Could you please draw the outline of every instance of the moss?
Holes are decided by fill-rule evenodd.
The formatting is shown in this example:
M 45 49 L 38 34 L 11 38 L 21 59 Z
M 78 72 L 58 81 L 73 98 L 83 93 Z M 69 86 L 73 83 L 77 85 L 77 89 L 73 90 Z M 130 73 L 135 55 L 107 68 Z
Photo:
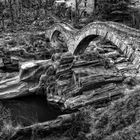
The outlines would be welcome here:
M 140 122 L 140 91 L 136 91 L 128 95 L 128 97 L 119 100 L 114 102 L 114 103 L 109 106 L 98 112 L 93 114 L 92 125 L 91 131 L 92 133 L 92 139 L 97 139 L 102 140 L 106 137 L 109 137 L 110 135 L 110 139 L 116 136 L 117 137 L 116 135 L 118 135 L 120 136 L 122 140 L 124 140 L 127 139 L 123 130 L 128 129 L 129 134 L 131 134 L 129 130 L 130 130 L 132 125 L 135 127 L 136 124 L 139 120 Z M 114 140 L 116 138 L 112 139 Z M 121 136 L 122 134 L 123 136 Z M 120 140 L 119 137 L 118 138 Z M 133 131 L 132 132 L 133 134 Z M 115 136 L 114 135 L 115 133 Z M 124 136 L 124 139 L 123 138 Z
M 70 139 L 81 140 L 86 140 L 86 136 L 85 138 L 86 132 L 87 134 L 90 130 L 90 113 L 84 109 L 82 110 L 81 110 L 79 114 L 75 117 L 74 117 L 71 125 L 68 130 L 65 131 L 63 135 L 70 138 Z

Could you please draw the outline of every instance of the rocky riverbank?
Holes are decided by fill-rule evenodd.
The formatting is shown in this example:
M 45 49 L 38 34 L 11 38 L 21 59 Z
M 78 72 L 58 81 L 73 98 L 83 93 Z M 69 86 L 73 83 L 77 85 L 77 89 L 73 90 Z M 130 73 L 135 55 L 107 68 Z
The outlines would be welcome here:
M 97 139 L 101 140 L 117 138 L 117 136 L 121 137 L 126 136 L 124 133 L 125 128 L 129 134 L 130 126 L 132 128 L 139 124 L 139 118 L 137 115 L 136 111 L 139 107 L 139 74 L 135 65 L 124 55 L 122 51 L 109 41 L 99 37 L 95 42 L 91 42 L 83 54 L 74 55 L 69 52 L 66 52 L 65 46 L 62 46 L 61 49 L 52 47 L 50 42 L 46 38 L 44 33 L 37 33 L 34 35 L 29 35 L 30 40 L 23 36 L 21 37 L 23 46 L 21 47 L 17 38 L 8 39 L 8 41 L 4 40 L 1 44 L 1 58 L 2 56 L 1 69 L 0 94 L 0 99 L 10 99 L 32 95 L 36 95 L 43 96 L 49 104 L 53 104 L 62 111 L 62 115 L 56 119 L 42 123 L 38 123 L 27 126 L 14 126 L 7 124 L 7 128 L 3 127 L 1 134 L 1 138 L 16 139 L 39 139 L 43 138 L 52 139 L 85 139 L 83 140 Z M 4 75 L 4 67 L 11 71 Z M 50 54 L 45 57 L 43 54 Z M 17 66 L 15 71 L 15 65 Z M 137 131 L 137 128 L 133 129 Z

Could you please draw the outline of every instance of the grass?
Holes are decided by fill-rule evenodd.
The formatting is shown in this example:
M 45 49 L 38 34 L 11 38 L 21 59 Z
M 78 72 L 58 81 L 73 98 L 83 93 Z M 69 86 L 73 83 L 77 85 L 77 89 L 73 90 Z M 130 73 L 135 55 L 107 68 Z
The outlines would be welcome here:
M 13 122 L 9 120 L 8 122 L 4 121 L 3 120 L 4 125 L 2 127 L 0 137 L 1 140 L 9 140 L 14 133 L 14 132 L 18 129 L 22 127 L 19 125 L 15 127 L 14 128 Z
M 21 116 L 22 117 L 21 121 L 20 118 L 19 120 L 20 116 L 17 119 L 15 115 L 13 120 L 13 116 L 10 114 L 12 114 L 10 110 L 6 108 L 2 102 L 0 102 L 0 140 L 10 140 L 15 133 L 15 132 L 24 127 L 24 121 L 30 123 L 28 124 L 33 124 L 38 122 L 37 117 L 35 114 L 33 114 L 34 116 L 33 120 L 32 118 L 30 119 L 31 118 L 26 119 L 28 118 L 24 118 L 24 116 Z M 22 139 L 23 137 L 24 136 L 19 136 L 19 139 Z M 32 140 L 34 140 L 33 138 Z
M 73 139 L 82 140 L 86 140 L 86 136 L 85 138 L 86 132 L 87 134 L 90 130 L 90 115 L 89 111 L 87 111 L 84 109 L 82 109 L 78 115 L 74 118 L 73 119 L 72 123 L 68 130 L 65 131 L 63 135 L 71 139 L 71 140 Z
M 94 111 L 96 112 L 91 113 L 92 117 L 91 121 L 92 125 L 91 130 L 91 134 L 88 136 L 93 140 L 109 140 L 107 139 L 116 140 L 128 140 L 124 137 L 127 137 L 127 133 L 131 134 L 130 138 L 134 139 L 134 134 L 136 133 L 140 137 L 139 131 L 137 127 L 140 127 L 140 90 L 136 90 L 138 91 L 133 92 L 130 94 L 129 94 L 124 98 L 117 101 L 116 101 L 109 106 L 105 108 L 98 110 Z
M 4 104 L 0 103 L 0 138 L 1 140 L 5 140 L 8 139 L 13 132 L 13 127 L 11 119 L 11 114 L 10 110 L 6 109 L 3 105 Z

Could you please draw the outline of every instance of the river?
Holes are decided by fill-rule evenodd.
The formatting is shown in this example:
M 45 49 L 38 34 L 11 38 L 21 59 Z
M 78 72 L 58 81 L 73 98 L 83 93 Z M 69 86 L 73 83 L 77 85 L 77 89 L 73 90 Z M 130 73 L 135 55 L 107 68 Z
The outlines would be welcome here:
M 14 124 L 19 124 L 23 126 L 27 126 L 35 123 L 47 121 L 52 120 L 58 118 L 56 117 L 62 114 L 62 113 L 59 109 L 47 103 L 46 98 L 47 97 L 39 96 L 29 96 L 25 97 L 22 97 L 14 99 L 6 100 L 2 100 L 0 101 L 4 107 L 10 111 L 11 115 L 11 119 Z

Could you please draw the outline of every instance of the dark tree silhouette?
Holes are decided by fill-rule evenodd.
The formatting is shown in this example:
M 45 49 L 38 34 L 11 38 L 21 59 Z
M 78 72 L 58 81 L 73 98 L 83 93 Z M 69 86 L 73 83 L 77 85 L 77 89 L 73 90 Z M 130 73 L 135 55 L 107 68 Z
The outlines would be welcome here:
M 4 28 L 4 8 L 5 8 L 2 2 L 0 2 L 0 18 L 2 26 L 3 30 Z

